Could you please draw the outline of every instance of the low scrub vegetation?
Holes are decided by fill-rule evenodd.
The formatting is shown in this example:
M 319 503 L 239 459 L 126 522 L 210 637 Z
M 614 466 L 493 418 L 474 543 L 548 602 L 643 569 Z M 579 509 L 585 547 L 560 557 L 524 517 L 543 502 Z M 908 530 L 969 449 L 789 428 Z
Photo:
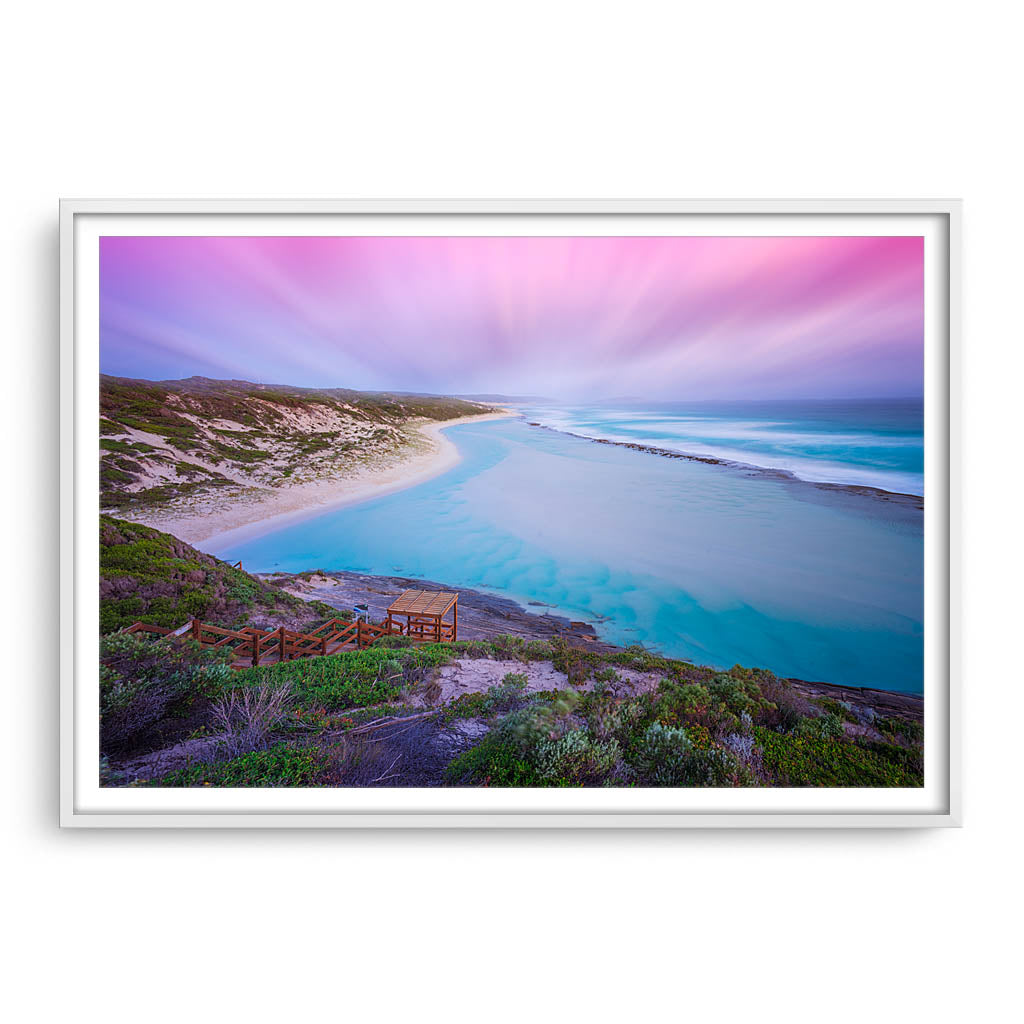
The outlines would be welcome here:
M 219 763 L 201 763 L 171 772 L 154 784 L 164 787 L 216 786 L 221 787 L 307 787 L 315 784 L 326 768 L 328 756 L 324 750 L 310 746 L 293 746 L 286 743 L 279 743 L 268 749 L 250 752 Z
M 450 644 L 388 645 L 232 672 L 216 654 L 183 644 L 114 634 L 103 641 L 102 726 L 105 785 L 156 784 L 172 786 L 413 786 L 564 787 L 921 786 L 923 732 L 918 721 L 875 714 L 871 709 L 826 698 L 811 699 L 768 672 L 738 668 L 725 673 L 662 658 L 637 648 L 611 652 L 573 651 L 564 644 L 506 638 Z M 498 684 L 436 704 L 436 671 L 456 659 L 517 659 L 524 670 L 507 672 Z M 134 781 L 126 766 L 132 756 L 187 735 L 197 738 L 194 760 L 155 779 Z M 526 666 L 537 659 L 563 666 L 570 684 L 548 692 L 530 692 Z M 643 673 L 651 684 L 631 691 L 627 674 Z
M 444 645 L 428 645 L 397 649 L 375 645 L 364 650 L 344 652 L 333 656 L 291 661 L 237 672 L 241 686 L 263 681 L 286 683 L 300 706 L 322 708 L 330 711 L 363 707 L 393 701 L 404 691 L 427 676 L 433 669 L 446 663 L 452 657 Z
M 149 527 L 102 515 L 100 519 L 100 633 L 111 633 L 137 621 L 169 628 L 179 627 L 193 617 L 229 629 L 248 624 L 270 628 L 283 624 L 300 629 L 340 613 L 319 602 L 306 602 L 194 548 L 171 535 Z
M 227 657 L 221 652 L 200 648 L 189 641 L 152 640 L 135 635 L 115 634 L 101 640 L 100 697 L 100 748 L 104 755 L 123 755 L 176 739 L 195 712 L 206 713 L 213 700 L 222 694 L 232 681 Z

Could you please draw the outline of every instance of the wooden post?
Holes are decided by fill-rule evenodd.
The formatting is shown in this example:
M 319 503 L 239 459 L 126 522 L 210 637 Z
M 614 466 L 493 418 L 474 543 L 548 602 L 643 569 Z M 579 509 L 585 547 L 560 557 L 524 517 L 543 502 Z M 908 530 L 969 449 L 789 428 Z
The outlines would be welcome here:
M 254 633 L 253 636 L 253 644 L 252 667 L 258 667 L 259 665 L 260 645 L 262 641 L 262 636 Z
M 286 630 L 284 626 L 281 626 L 279 630 L 280 659 L 282 662 L 286 660 Z
M 452 640 L 454 643 L 457 639 L 458 619 L 458 602 L 457 599 L 453 607 L 453 627 Z
M 325 634 L 321 642 L 321 655 L 326 657 L 327 653 L 327 639 Z
M 193 639 L 197 644 L 201 645 L 201 623 L 197 618 L 193 618 L 192 623 L 192 635 Z

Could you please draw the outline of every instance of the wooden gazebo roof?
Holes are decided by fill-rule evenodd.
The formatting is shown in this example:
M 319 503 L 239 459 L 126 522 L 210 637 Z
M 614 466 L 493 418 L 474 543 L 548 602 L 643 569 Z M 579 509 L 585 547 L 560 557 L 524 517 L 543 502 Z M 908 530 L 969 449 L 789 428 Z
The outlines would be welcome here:
M 438 619 L 444 616 L 458 601 L 458 593 L 453 592 L 435 591 L 405 590 L 388 608 L 389 615 L 412 615 Z

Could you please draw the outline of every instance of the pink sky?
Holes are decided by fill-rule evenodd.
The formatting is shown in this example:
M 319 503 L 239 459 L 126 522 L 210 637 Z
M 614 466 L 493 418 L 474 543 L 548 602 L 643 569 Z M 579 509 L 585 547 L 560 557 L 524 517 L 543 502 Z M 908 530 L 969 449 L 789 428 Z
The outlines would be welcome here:
M 496 392 L 585 399 L 627 395 L 671 399 L 921 395 L 923 365 L 923 245 L 920 237 L 823 238 L 571 237 L 106 237 L 101 240 L 101 368 L 108 374 L 159 379 L 199 375 L 311 386 L 454 393 Z

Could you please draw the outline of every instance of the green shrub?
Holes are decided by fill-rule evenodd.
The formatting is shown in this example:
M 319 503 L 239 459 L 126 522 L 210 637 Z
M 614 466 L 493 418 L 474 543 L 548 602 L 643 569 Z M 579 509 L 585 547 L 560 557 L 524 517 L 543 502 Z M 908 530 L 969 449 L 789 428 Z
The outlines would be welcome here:
M 422 679 L 450 659 L 448 645 L 426 644 L 407 649 L 390 649 L 376 645 L 363 650 L 342 652 L 331 656 L 308 658 L 243 670 L 237 673 L 241 685 L 247 685 L 264 680 L 290 683 L 297 706 L 340 710 L 384 703 L 395 699 L 406 688 Z
M 570 644 L 560 637 L 555 637 L 549 643 L 553 668 L 566 674 L 569 684 L 576 686 L 580 685 L 587 680 L 598 661 L 595 653 Z
M 251 610 L 256 606 L 286 613 L 290 619 L 299 618 L 310 624 L 338 615 L 334 609 L 322 604 L 307 604 L 297 597 L 195 549 L 172 536 L 142 525 L 104 516 L 100 516 L 100 631 L 106 635 L 138 621 L 175 629 L 194 617 L 229 629 L 248 623 Z
M 160 732 L 169 719 L 184 717 L 198 700 L 208 701 L 223 692 L 231 683 L 230 656 L 221 651 L 199 648 L 189 641 L 153 640 L 134 634 L 117 634 L 102 638 L 100 653 L 100 745 L 103 753 L 123 754 L 141 745 Z
M 846 722 L 857 723 L 857 718 L 848 702 L 840 701 L 826 697 L 824 698 L 819 698 L 814 702 L 827 713 L 831 714 Z
M 530 760 L 544 784 L 561 786 L 594 784 L 603 781 L 611 772 L 620 758 L 620 750 L 616 739 L 605 742 L 597 740 L 583 729 L 574 729 L 564 733 L 556 739 L 542 739 L 528 752 Z
M 648 727 L 642 742 L 633 753 L 633 766 L 643 784 L 651 786 L 702 787 L 735 785 L 744 780 L 744 771 L 732 752 L 716 748 L 699 749 L 694 746 L 684 729 L 669 728 L 656 721 Z
M 586 719 L 588 727 L 593 735 L 600 740 L 616 739 L 620 745 L 627 748 L 635 744 L 637 736 L 642 734 L 651 721 L 654 705 L 650 696 L 646 694 L 623 700 L 616 699 L 600 692 L 596 689 L 582 697 L 579 709 Z
M 375 642 L 374 646 L 386 649 L 408 649 L 415 647 L 415 641 L 411 637 L 395 634 L 383 636 Z
M 659 685 L 654 710 L 654 714 L 658 721 L 667 726 L 683 724 L 692 717 L 702 717 L 710 711 L 712 704 L 711 694 L 706 686 L 695 684 L 683 684 L 666 678 Z
M 537 787 L 545 784 L 534 767 L 519 752 L 514 743 L 492 731 L 479 743 L 454 759 L 445 770 L 445 779 L 448 785 L 477 785 L 491 787 Z
M 310 746 L 298 747 L 280 743 L 267 749 L 248 753 L 225 762 L 193 765 L 173 772 L 149 784 L 160 788 L 207 786 L 239 788 L 278 787 L 301 787 L 314 785 L 327 766 L 330 757 L 324 750 Z
M 620 759 L 619 745 L 615 740 L 600 740 L 574 723 L 573 713 L 580 702 L 579 695 L 572 691 L 560 691 L 549 700 L 539 700 L 505 716 L 480 743 L 454 760 L 445 772 L 448 782 L 458 785 L 522 786 L 579 786 L 599 784 L 606 780 Z
M 923 725 L 919 722 L 890 717 L 876 719 L 875 726 L 879 732 L 896 740 L 902 740 L 908 743 L 919 745 L 923 743 L 924 735 Z
M 832 738 L 794 734 L 782 734 L 763 727 L 755 727 L 754 735 L 761 748 L 763 765 L 779 785 L 833 787 L 920 787 L 923 783 L 923 775 L 919 766 L 907 757 L 915 752 L 887 744 L 864 745 Z
M 604 655 L 602 660 L 608 664 L 621 666 L 644 672 L 663 672 L 670 675 L 678 667 L 682 667 L 685 663 L 680 660 L 673 661 L 637 645 L 631 645 L 623 650 Z
M 793 734 L 801 737 L 813 739 L 838 739 L 844 735 L 842 719 L 830 712 L 817 718 L 802 718 Z
M 527 675 L 520 673 L 507 673 L 500 684 L 489 687 L 486 691 L 462 694 L 448 706 L 444 714 L 447 720 L 483 717 L 489 717 L 495 714 L 509 711 L 522 702 L 527 682 Z
M 752 680 L 741 679 L 729 674 L 719 674 L 707 685 L 712 701 L 719 711 L 725 712 L 738 718 L 743 714 L 754 715 L 764 703 L 758 684 Z

